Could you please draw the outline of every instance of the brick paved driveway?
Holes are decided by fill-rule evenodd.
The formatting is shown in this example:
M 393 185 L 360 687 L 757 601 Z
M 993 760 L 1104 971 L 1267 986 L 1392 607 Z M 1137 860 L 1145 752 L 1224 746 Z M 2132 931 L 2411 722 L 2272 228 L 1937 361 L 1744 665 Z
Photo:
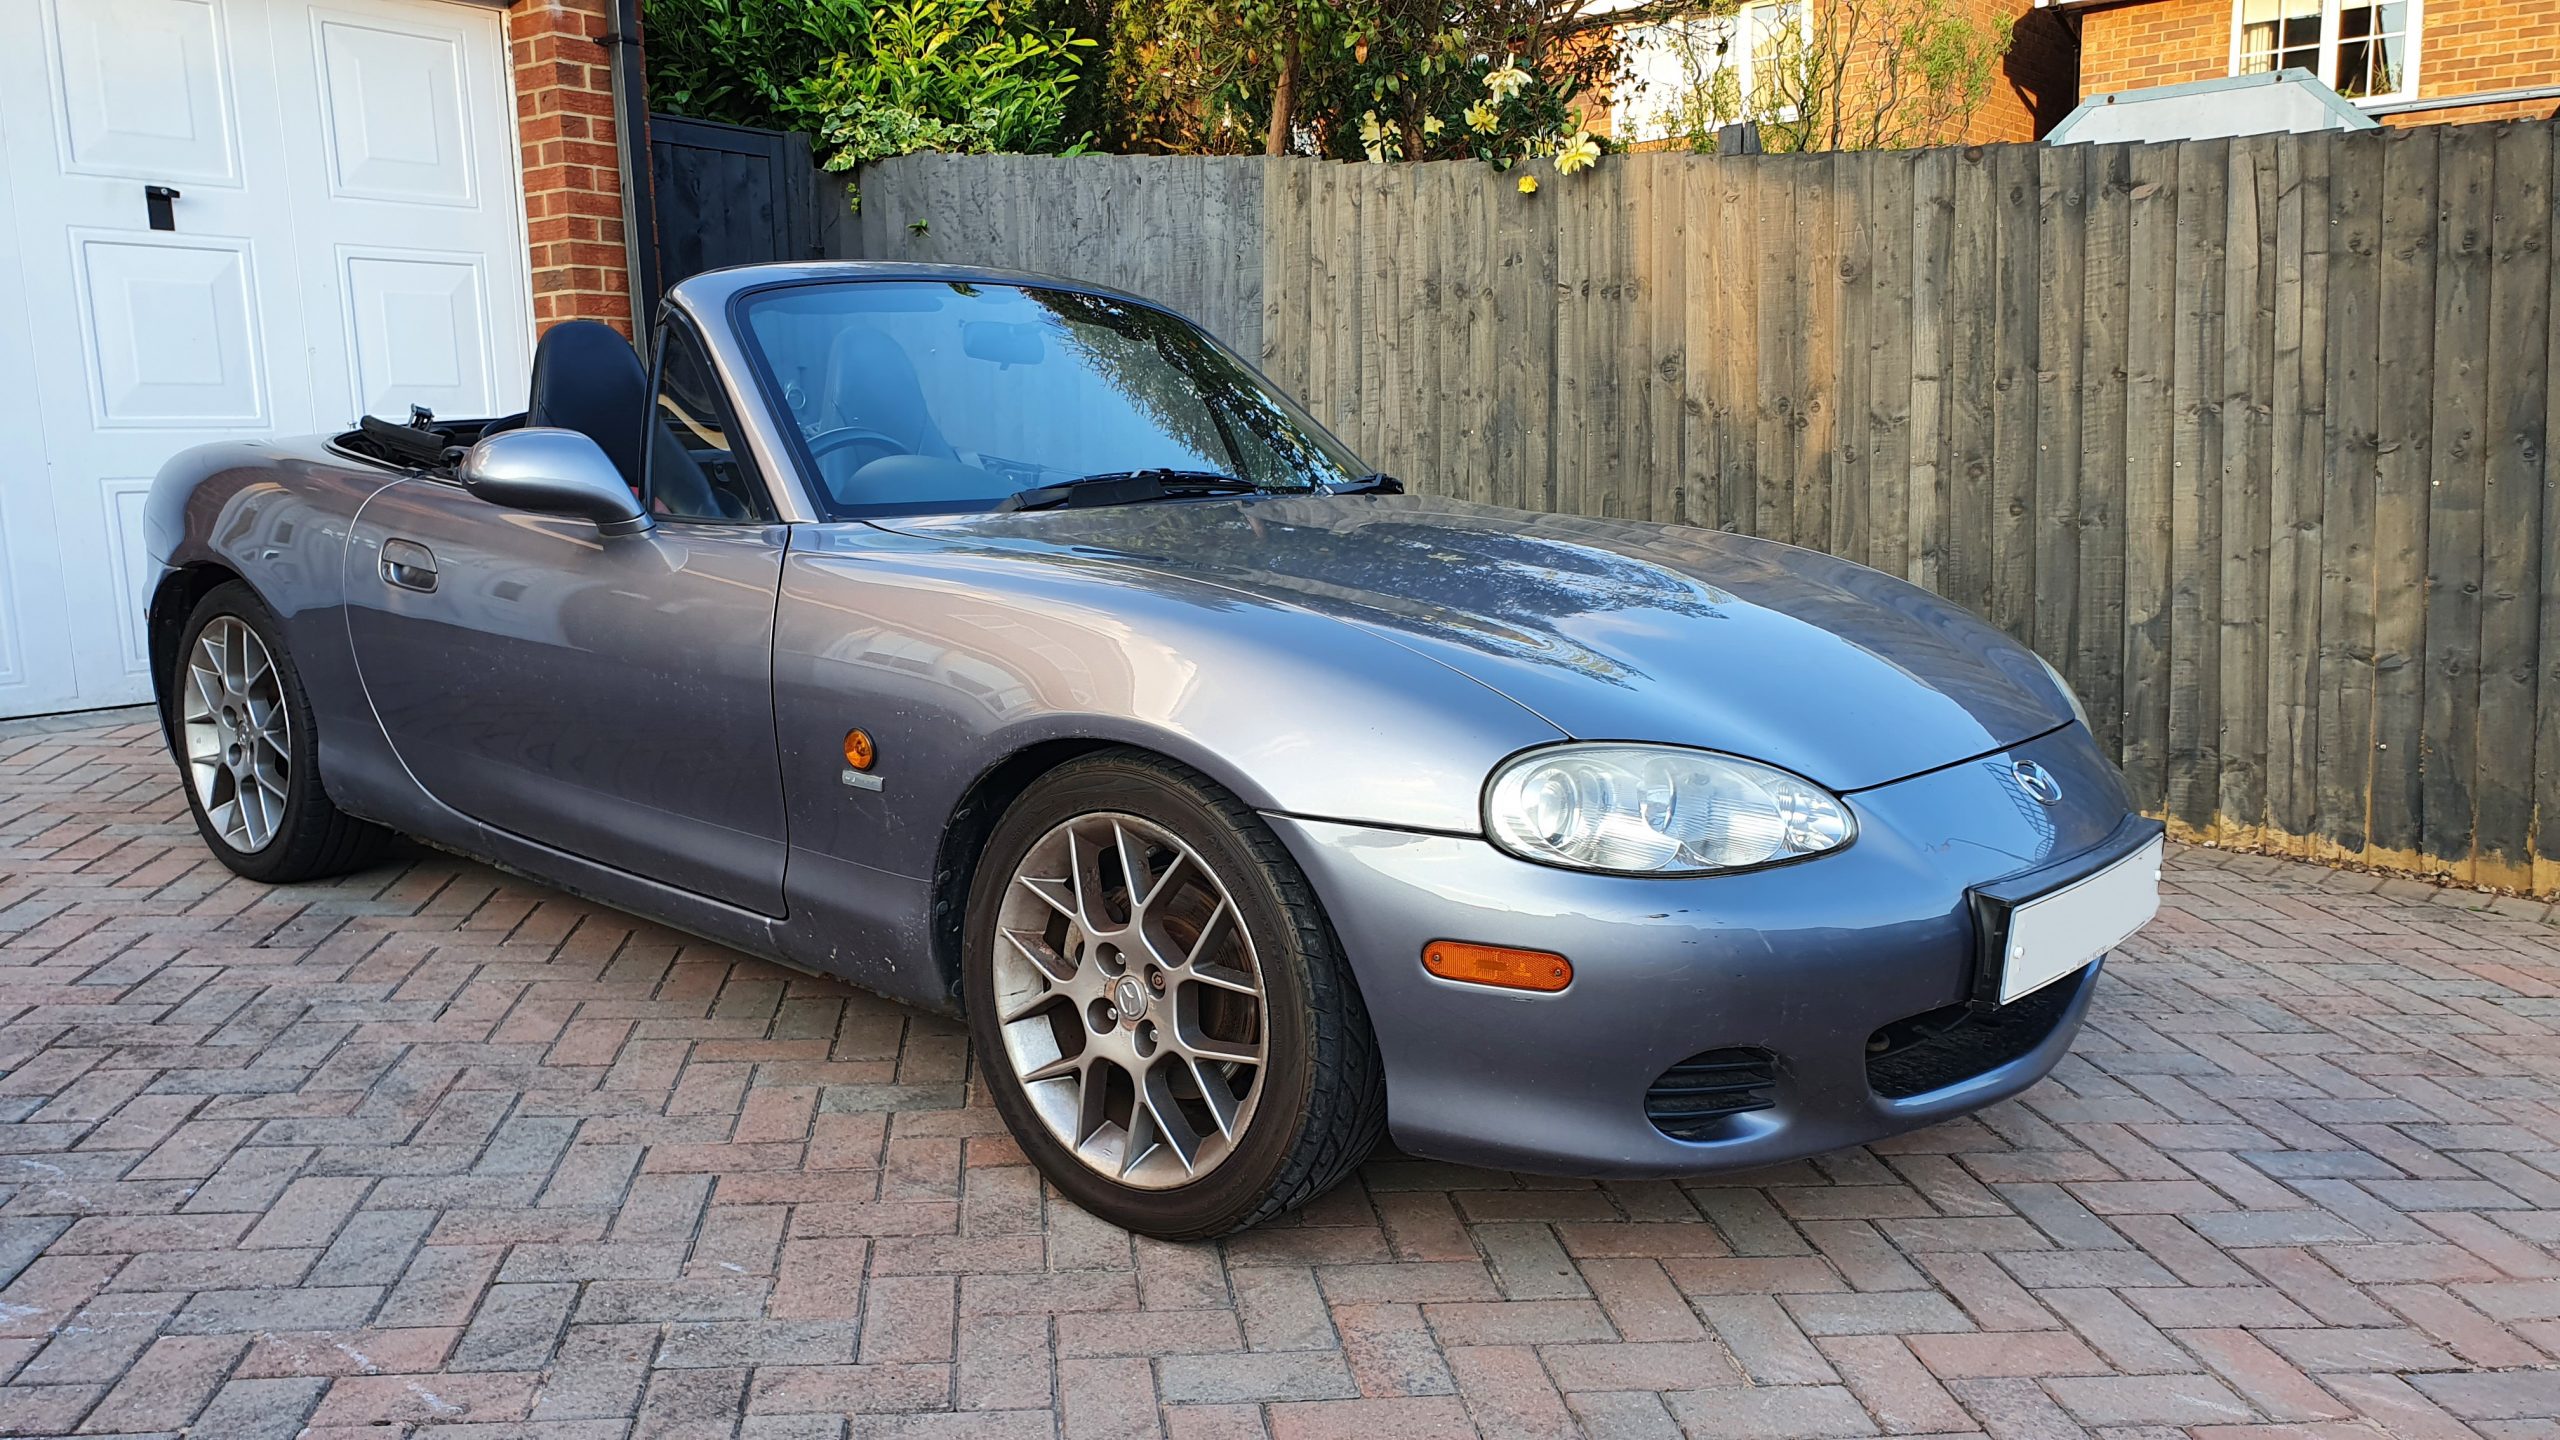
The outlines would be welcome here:
M 1385 1157 L 1299 1220 L 1211 1248 L 1137 1241 L 1048 1196 L 968 1086 L 959 1029 L 468 865 L 423 856 L 331 886 L 273 890 L 228 878 L 187 828 L 155 732 L 129 715 L 111 727 L 0 730 L 0 1433 L 506 1437 L 953 1435 L 1863 1435 L 1873 1433 L 2518 1436 L 2560 1434 L 2560 936 L 2534 907 L 2485 914 L 2413 885 L 2181 851 L 2164 920 L 2115 966 L 2078 1053 L 2024 1102 L 1871 1149 L 1710 1184 L 1548 1182 Z

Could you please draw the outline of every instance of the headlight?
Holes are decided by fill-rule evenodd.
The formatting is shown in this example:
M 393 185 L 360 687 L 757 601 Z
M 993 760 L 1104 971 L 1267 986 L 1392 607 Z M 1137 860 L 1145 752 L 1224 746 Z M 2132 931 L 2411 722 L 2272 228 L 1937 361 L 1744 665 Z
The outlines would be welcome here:
M 2037 655 L 2038 660 L 2053 683 L 2068 703 L 2071 713 L 2084 729 L 2095 731 L 2084 705 L 2069 682 L 2052 663 Z
M 1630 874 L 1681 875 L 1736 870 L 1818 854 L 1847 843 L 1856 827 L 1841 800 L 1803 778 L 1753 762 L 1665 745 L 1564 745 L 1521 755 L 1494 772 L 1485 803 L 1487 833 L 1497 846 L 1522 858 L 1576 868 Z

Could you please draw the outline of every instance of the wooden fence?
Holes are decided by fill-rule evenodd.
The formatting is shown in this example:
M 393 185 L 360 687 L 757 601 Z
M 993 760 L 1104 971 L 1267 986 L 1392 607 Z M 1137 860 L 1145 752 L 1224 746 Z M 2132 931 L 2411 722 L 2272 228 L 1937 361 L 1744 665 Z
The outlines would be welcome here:
M 1973 606 L 2067 672 L 2142 801 L 2187 835 L 2560 893 L 2560 514 L 2552 514 L 2546 436 L 2554 408 L 2554 124 L 2536 122 L 2143 146 L 2011 147 L 1807 157 L 1620 156 L 1526 196 L 1481 165 L 1346 166 L 1310 161 L 909 157 L 865 172 L 858 244 L 864 256 L 1009 264 L 1115 283 L 1184 308 L 1260 362 L 1369 459 L 1419 489 L 1512 505 L 1737 529 L 1823 549 L 1905 576 Z

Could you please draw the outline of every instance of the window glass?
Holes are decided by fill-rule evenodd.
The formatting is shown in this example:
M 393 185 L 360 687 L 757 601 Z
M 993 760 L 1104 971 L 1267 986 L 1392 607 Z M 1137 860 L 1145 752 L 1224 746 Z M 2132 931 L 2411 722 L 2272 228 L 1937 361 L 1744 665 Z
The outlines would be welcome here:
M 1095 476 L 1158 469 L 1212 473 L 1273 490 L 1303 490 L 1355 480 L 1360 468 L 1346 450 L 1238 360 L 1185 322 L 1135 302 L 1065 290 L 943 281 L 859 281 L 777 288 L 748 298 L 745 330 L 800 434 L 821 502 L 837 515 L 988 510 L 1025 490 Z
M 648 494 L 654 512 L 671 518 L 722 521 L 761 521 L 773 518 L 760 484 L 733 447 L 725 404 L 715 373 L 690 330 L 676 323 L 661 327 L 657 381 L 646 460 Z
M 2241 73 L 2260 73 L 2289 68 L 2301 68 L 2319 74 L 2323 0 L 2242 0 L 2241 45 Z
M 1804 31 L 1808 12 L 1802 0 L 1777 0 L 1748 7 L 1745 14 L 1750 26 L 1748 79 L 1743 91 L 1754 114 L 1793 116 L 1792 103 L 1806 80 L 1800 72 L 1808 60 Z
M 2407 3 L 2342 3 L 2339 8 L 2337 72 L 2333 87 L 2350 98 L 2396 95 L 2406 87 Z
M 1612 95 L 1612 124 L 1622 137 L 1635 141 L 1673 138 L 1749 119 L 1791 122 L 1807 78 L 1801 73 L 1811 57 L 1811 12 L 1806 0 L 1751 0 L 1734 11 L 1681 16 L 1626 28 L 1621 32 L 1621 61 Z
M 2306 69 L 2350 99 L 2373 100 L 2401 97 L 2412 91 L 2411 63 L 2414 38 L 2410 0 L 2236 0 L 2236 73 L 2264 73 L 2287 68 Z

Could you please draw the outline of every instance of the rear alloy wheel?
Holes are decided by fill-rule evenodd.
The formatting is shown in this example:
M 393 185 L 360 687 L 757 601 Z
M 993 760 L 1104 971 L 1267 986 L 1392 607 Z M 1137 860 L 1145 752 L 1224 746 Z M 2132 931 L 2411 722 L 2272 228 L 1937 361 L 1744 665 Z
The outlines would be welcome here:
M 390 838 L 386 831 L 338 811 L 321 786 L 316 764 L 316 726 L 300 678 L 274 615 L 249 587 L 235 579 L 207 591 L 189 617 L 164 697 L 164 712 L 190 809 L 209 848 L 229 869 L 254 880 L 288 883 L 339 874 L 372 863 Z
M 973 886 L 965 987 L 980 1071 L 1017 1138 L 1052 1181 L 1078 1203 L 1127 1229 L 1168 1238 L 1208 1237 L 1255 1223 L 1322 1193 L 1362 1160 L 1379 1132 L 1383 1094 L 1365 1012 L 1304 878 L 1258 817 L 1186 769 L 1146 756 L 1109 754 L 1075 762 L 1036 783 L 996 828 Z
M 283 822 L 291 757 L 291 720 L 274 660 L 256 633 L 237 617 L 217 614 L 199 631 L 186 659 L 181 694 L 182 743 L 196 802 L 227 847 L 244 854 L 255 854 L 271 845 Z

